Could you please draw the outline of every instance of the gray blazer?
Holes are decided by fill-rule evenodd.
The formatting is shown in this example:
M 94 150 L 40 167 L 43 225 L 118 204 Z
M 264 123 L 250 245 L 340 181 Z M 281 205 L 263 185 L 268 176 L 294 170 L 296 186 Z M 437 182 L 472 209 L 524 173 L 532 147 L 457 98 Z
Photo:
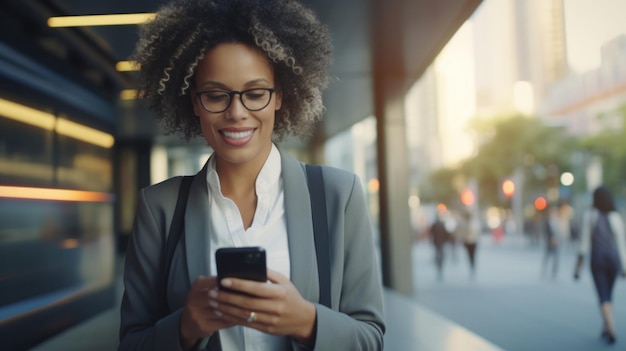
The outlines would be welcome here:
M 384 330 L 382 287 L 372 237 L 372 228 L 363 191 L 357 176 L 352 173 L 329 167 L 323 167 L 330 242 L 331 288 L 332 310 L 319 304 L 319 286 L 310 201 L 304 164 L 281 150 L 286 216 L 291 269 L 291 280 L 302 296 L 315 304 L 317 313 L 316 350 L 382 350 Z M 207 256 L 211 227 L 208 205 L 206 175 L 207 165 L 193 178 L 185 216 L 185 233 L 175 251 L 168 276 L 167 297 L 171 314 L 159 320 L 159 304 L 158 297 L 162 242 L 171 224 L 181 177 L 176 177 L 143 189 L 139 193 L 135 223 L 127 251 L 124 276 L 125 293 L 122 300 L 119 350 L 180 350 L 179 335 L 179 322 L 186 298 L 193 282 L 200 275 L 208 276 L 210 260 Z M 304 350 L 294 340 L 291 350 Z M 200 343 L 198 349 L 207 348 L 207 339 Z

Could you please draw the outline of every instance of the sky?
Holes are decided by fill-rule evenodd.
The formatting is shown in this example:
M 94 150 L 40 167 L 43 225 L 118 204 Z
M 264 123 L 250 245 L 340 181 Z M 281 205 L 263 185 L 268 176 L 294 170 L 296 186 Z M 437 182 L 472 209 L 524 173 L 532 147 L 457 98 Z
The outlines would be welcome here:
M 621 34 L 626 34 L 626 0 L 564 0 L 567 54 L 570 65 L 575 71 L 582 72 L 597 68 L 600 64 L 600 49 L 603 44 Z

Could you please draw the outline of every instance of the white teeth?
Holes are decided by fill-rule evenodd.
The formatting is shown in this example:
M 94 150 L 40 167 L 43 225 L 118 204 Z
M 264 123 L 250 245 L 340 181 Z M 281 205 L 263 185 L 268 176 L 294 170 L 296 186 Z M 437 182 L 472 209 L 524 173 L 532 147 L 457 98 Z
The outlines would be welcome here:
M 247 137 L 253 133 L 253 130 L 247 130 L 249 131 L 235 132 L 225 131 L 221 131 L 221 132 L 225 137 L 233 139 L 242 139 Z

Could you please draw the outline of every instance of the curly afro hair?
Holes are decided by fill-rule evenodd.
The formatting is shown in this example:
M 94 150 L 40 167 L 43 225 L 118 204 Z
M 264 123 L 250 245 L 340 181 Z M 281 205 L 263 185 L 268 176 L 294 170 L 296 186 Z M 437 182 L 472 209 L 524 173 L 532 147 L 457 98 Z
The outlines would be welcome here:
M 159 9 L 154 20 L 142 26 L 139 40 L 132 58 L 140 64 L 139 86 L 140 96 L 149 101 L 150 107 L 157 115 L 167 134 L 178 133 L 188 140 L 202 134 L 197 119 L 194 115 L 189 93 L 197 65 L 207 52 L 221 43 L 241 43 L 258 48 L 264 52 L 272 64 L 277 88 L 282 94 L 282 108 L 276 112 L 273 140 L 279 141 L 288 135 L 306 137 L 324 112 L 322 96 L 328 82 L 328 67 L 331 62 L 331 42 L 328 28 L 320 23 L 313 12 L 294 0 L 175 0 Z

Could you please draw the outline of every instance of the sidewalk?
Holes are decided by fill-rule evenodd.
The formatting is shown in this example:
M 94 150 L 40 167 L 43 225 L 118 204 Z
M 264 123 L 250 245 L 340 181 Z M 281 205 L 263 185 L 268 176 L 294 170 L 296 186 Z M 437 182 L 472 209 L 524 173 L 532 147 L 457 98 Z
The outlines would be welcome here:
M 389 290 L 385 290 L 384 299 L 387 328 L 385 336 L 385 350 L 392 351 L 422 350 L 427 351 L 499 351 L 500 349 L 470 331 L 422 306 L 413 299 Z M 31 349 L 31 351 L 112 351 L 117 350 L 119 321 L 119 311 L 116 307 L 102 313 Z M 120 301 L 122 292 L 121 277 L 118 277 L 118 301 Z
M 576 258 L 576 245 L 567 242 L 559 248 L 559 266 L 556 277 L 551 274 L 552 266 L 542 267 L 545 251 L 544 245 L 532 246 L 517 237 L 509 237 L 496 244 L 490 235 L 483 235 L 477 249 L 477 271 L 473 279 L 470 273 L 467 256 L 462 246 L 457 247 L 456 260 L 450 251 L 446 252 L 443 279 L 437 279 L 432 245 L 427 242 L 415 243 L 413 250 L 413 265 L 416 289 L 414 297 L 420 305 L 433 311 L 507 351 L 552 351 L 557 350 L 580 351 L 624 350 L 624 337 L 626 333 L 626 283 L 622 278 L 617 281 L 613 292 L 614 302 L 614 317 L 618 336 L 616 345 L 609 347 L 599 338 L 602 322 L 595 290 L 588 263 L 585 267 L 579 280 L 572 279 Z
M 496 351 L 502 350 L 486 340 L 455 323 L 428 309 L 419 304 L 415 300 L 386 289 L 384 298 L 387 327 L 387 331 L 385 335 L 385 350 L 392 351 L 418 350 L 431 351 Z

